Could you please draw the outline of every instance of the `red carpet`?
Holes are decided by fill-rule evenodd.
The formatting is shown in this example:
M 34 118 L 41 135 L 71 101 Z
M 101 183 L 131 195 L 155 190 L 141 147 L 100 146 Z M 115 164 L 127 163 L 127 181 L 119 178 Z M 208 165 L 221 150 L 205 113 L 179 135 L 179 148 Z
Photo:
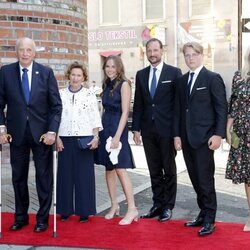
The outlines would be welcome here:
M 49 218 L 51 223 L 49 228 L 46 232 L 38 234 L 33 232 L 35 221 L 35 215 L 30 215 L 30 225 L 25 227 L 21 231 L 13 232 L 9 231 L 9 227 L 13 221 L 13 213 L 2 213 L 2 237 L 0 240 L 0 244 L 44 246 L 82 247 L 88 248 L 119 249 L 200 249 L 206 250 L 209 249 L 213 250 L 236 249 L 250 249 L 250 233 L 242 232 L 243 225 L 239 224 L 216 222 L 216 232 L 212 235 L 208 237 L 198 237 L 197 232 L 198 228 L 184 228 L 182 220 L 174 220 L 164 223 L 160 223 L 154 219 L 147 220 L 142 218 L 138 223 L 134 222 L 128 226 L 118 226 L 119 218 L 107 221 L 102 217 L 91 217 L 89 222 L 85 223 L 78 223 L 78 217 L 72 217 L 66 222 L 61 222 L 58 218 L 57 228 L 58 238 L 52 238 L 53 226 L 53 217 Z

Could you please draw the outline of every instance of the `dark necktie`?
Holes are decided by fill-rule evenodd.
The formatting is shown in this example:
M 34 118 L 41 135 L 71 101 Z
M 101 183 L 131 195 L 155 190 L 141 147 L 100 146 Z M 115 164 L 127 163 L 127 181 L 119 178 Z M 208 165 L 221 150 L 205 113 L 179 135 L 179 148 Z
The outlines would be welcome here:
M 23 68 L 22 71 L 23 71 L 22 78 L 22 87 L 25 99 L 27 104 L 29 103 L 29 99 L 30 95 L 29 86 L 28 73 L 27 75 L 28 70 L 27 68 Z
M 194 73 L 195 72 L 191 72 L 190 75 L 190 79 L 188 83 L 186 88 L 187 96 L 187 101 L 189 98 L 191 89 Z
M 157 84 L 156 79 L 156 72 L 157 68 L 153 68 L 153 76 L 151 81 L 150 92 L 152 98 L 153 98 L 156 90 L 156 82 Z

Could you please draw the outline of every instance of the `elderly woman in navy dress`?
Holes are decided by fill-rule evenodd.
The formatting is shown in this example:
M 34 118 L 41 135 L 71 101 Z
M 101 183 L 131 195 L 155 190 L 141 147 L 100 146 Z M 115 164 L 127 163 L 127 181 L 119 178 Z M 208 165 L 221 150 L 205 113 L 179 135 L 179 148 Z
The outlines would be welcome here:
M 103 129 L 100 133 L 100 144 L 97 155 L 96 163 L 106 166 L 106 179 L 111 203 L 111 207 L 109 211 L 105 216 L 107 220 L 112 219 L 114 216 L 119 214 L 119 207 L 116 190 L 116 178 L 117 175 L 127 200 L 128 208 L 126 215 L 119 223 L 121 225 L 127 225 L 138 220 L 138 212 L 135 204 L 132 184 L 128 173 L 126 169 L 130 168 L 134 168 L 134 164 L 130 147 L 128 141 L 128 130 L 127 121 L 129 113 L 131 98 L 131 85 L 129 80 L 125 77 L 124 68 L 121 58 L 118 56 L 111 56 L 107 57 L 103 66 L 104 76 L 102 90 L 103 88 L 102 97 L 102 102 L 104 110 L 102 118 Z M 110 160 L 110 156 L 105 147 L 109 137 L 112 138 L 109 145 L 111 151 L 117 149 L 121 146 L 121 149 L 118 155 L 117 162 Z
M 66 75 L 70 82 L 68 87 L 60 90 L 60 93 L 63 105 L 62 117 L 57 140 L 57 148 L 59 152 L 58 157 L 57 201 L 57 213 L 61 215 L 61 220 L 64 221 L 68 219 L 70 215 L 76 215 L 80 216 L 80 222 L 87 222 L 89 215 L 96 214 L 95 180 L 94 169 L 94 163 L 93 150 L 98 147 L 99 139 L 99 132 L 102 128 L 101 120 L 98 108 L 98 105 L 95 93 L 88 88 L 87 79 L 87 73 L 84 66 L 74 61 L 68 68 Z M 89 148 L 83 150 L 79 147 L 78 140 L 85 136 L 94 136 L 89 142 Z

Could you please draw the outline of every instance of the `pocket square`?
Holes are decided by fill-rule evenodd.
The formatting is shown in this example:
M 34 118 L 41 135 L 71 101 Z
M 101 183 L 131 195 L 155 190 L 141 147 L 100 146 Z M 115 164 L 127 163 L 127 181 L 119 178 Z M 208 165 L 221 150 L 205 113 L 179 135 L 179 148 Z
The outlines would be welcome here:
M 199 87 L 201 88 L 196 88 L 196 90 L 202 90 L 208 88 L 206 87 Z
M 167 80 L 160 82 L 164 84 L 165 83 L 171 83 L 173 81 L 171 80 Z

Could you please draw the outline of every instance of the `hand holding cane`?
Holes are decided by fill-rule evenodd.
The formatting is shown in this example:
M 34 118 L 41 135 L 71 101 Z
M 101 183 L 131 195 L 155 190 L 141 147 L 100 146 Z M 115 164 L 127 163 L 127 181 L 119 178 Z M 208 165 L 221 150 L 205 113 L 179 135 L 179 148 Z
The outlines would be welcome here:
M 55 237 L 53 238 L 57 237 L 57 233 L 56 228 L 57 230 L 56 217 L 56 191 L 57 173 L 57 156 L 56 143 L 54 143 L 53 146 L 53 188 L 54 186 L 53 195 L 53 217 L 54 221 L 53 232 L 52 236 Z M 43 134 L 40 138 L 40 142 L 43 141 L 46 135 L 47 134 Z
M 2 144 L 0 144 L 0 239 L 2 236 L 2 185 L 1 181 L 2 177 Z M 10 134 L 5 134 L 4 136 L 7 138 L 8 142 L 11 142 L 12 140 L 12 138 Z

